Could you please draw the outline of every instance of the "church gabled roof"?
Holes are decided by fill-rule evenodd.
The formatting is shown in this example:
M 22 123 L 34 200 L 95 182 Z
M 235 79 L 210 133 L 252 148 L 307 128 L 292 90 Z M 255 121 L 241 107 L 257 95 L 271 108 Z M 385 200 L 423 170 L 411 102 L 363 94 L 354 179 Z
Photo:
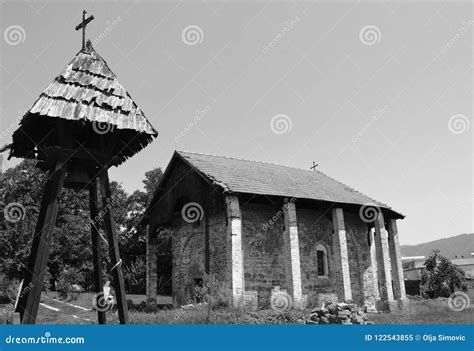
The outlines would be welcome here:
M 14 133 L 10 156 L 31 158 L 32 150 L 51 130 L 55 126 L 50 121 L 60 119 L 74 121 L 98 123 L 98 128 L 103 130 L 107 128 L 123 132 L 120 137 L 127 146 L 125 150 L 117 149 L 114 154 L 123 161 L 147 145 L 158 134 L 147 119 L 142 111 L 132 99 L 130 95 L 118 81 L 116 76 L 110 69 L 105 61 L 94 49 L 88 40 L 86 47 L 78 53 L 73 59 L 45 90 L 41 94 L 39 98 L 25 115 L 20 123 L 20 128 Z M 48 128 L 40 126 L 47 124 Z M 124 145 L 119 145 L 122 149 Z
M 388 206 L 369 197 L 319 171 L 306 170 L 267 163 L 213 155 L 180 151 L 176 151 L 169 165 L 167 171 L 176 159 L 181 159 L 215 185 L 221 188 L 224 192 L 233 193 L 242 193 L 274 196 L 293 197 L 299 199 L 317 200 L 344 204 L 361 205 L 372 205 L 391 211 L 397 218 L 404 218 L 403 215 L 393 210 Z M 155 195 L 149 207 L 150 210 L 158 200 Z M 161 182 L 164 182 L 167 173 L 166 171 Z

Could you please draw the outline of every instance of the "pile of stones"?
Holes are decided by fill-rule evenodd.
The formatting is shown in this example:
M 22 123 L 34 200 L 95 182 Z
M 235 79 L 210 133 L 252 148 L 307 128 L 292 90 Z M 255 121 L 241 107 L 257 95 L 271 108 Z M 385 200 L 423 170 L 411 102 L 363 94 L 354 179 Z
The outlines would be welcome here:
M 366 313 L 366 308 L 362 308 L 352 303 L 334 303 L 327 303 L 322 307 L 314 309 L 311 312 L 306 324 L 373 324 L 367 320 Z

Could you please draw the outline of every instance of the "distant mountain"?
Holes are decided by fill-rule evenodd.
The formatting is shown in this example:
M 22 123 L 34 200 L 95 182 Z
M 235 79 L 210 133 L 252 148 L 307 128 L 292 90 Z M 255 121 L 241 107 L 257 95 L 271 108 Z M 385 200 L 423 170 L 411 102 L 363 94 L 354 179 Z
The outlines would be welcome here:
M 434 249 L 438 249 L 442 255 L 449 258 L 454 258 L 456 255 L 459 259 L 462 256 L 466 257 L 471 257 L 471 253 L 474 252 L 474 234 L 464 234 L 452 237 L 440 239 L 416 245 L 400 245 L 402 256 L 428 256 Z

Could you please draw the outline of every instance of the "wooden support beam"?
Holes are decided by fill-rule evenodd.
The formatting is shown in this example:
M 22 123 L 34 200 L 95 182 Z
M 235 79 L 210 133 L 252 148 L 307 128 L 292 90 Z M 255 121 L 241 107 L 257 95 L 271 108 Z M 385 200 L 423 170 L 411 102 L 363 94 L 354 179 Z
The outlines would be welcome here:
M 98 294 L 103 294 L 103 266 L 101 248 L 101 243 L 99 239 L 98 222 L 97 220 L 99 211 L 98 210 L 97 179 L 93 179 L 89 185 L 89 200 L 91 223 L 91 228 L 92 250 L 93 256 L 94 278 L 96 298 L 101 296 Z M 98 315 L 98 324 L 106 324 L 106 311 L 97 311 Z
M 115 230 L 115 224 L 112 209 L 112 196 L 108 176 L 108 172 L 104 171 L 100 176 L 100 185 L 102 200 L 103 210 L 105 214 L 104 219 L 109 246 L 109 252 L 112 268 L 113 284 L 115 291 L 119 317 L 120 324 L 126 324 L 128 321 L 128 313 L 121 262 L 120 257 L 117 236 Z
M 209 220 L 208 209 L 204 214 L 204 241 L 205 239 L 204 245 L 205 265 L 205 271 L 206 275 L 210 275 L 210 243 L 209 224 Z
M 41 148 L 45 152 L 44 159 L 39 166 L 42 169 L 49 169 L 54 163 L 56 159 L 61 159 L 70 161 L 73 160 L 78 160 L 88 167 L 92 167 L 97 166 L 103 168 L 108 168 L 119 163 L 120 162 L 119 158 L 84 147 L 76 148 L 68 148 L 56 146 L 50 146 Z
M 52 238 L 53 230 L 55 226 L 58 210 L 59 199 L 64 181 L 65 171 L 65 166 L 62 162 L 56 161 L 49 173 L 43 196 L 32 245 L 23 286 L 31 286 L 30 290 L 26 291 L 21 295 L 17 305 L 16 311 L 20 313 L 22 324 L 34 324 L 37 316 L 46 270 Z
M 157 225 L 153 223 L 150 223 L 148 229 L 147 237 L 146 256 L 146 261 L 147 265 L 146 270 L 146 287 L 147 303 L 151 302 L 156 305 L 157 299 L 157 287 L 158 283 L 157 268 Z

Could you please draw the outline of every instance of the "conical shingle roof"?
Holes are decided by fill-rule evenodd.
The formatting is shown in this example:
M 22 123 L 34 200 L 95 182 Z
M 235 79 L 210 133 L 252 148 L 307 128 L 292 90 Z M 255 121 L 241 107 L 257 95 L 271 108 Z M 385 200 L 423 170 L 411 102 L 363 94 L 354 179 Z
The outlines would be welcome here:
M 13 142 L 10 156 L 29 158 L 41 158 L 41 147 L 55 145 L 58 119 L 74 122 L 66 125 L 68 129 L 78 127 L 87 128 L 91 138 L 103 138 L 106 145 L 109 141 L 116 143 L 116 147 L 109 150 L 111 154 L 119 159 L 120 163 L 147 145 L 158 133 L 149 122 L 142 111 L 132 99 L 130 95 L 118 81 L 116 76 L 110 69 L 104 59 L 96 52 L 88 40 L 86 47 L 78 53 L 65 68 L 43 92 L 31 108 L 24 116 L 20 124 L 20 128 L 13 134 Z M 34 151 L 35 147 L 40 150 Z

